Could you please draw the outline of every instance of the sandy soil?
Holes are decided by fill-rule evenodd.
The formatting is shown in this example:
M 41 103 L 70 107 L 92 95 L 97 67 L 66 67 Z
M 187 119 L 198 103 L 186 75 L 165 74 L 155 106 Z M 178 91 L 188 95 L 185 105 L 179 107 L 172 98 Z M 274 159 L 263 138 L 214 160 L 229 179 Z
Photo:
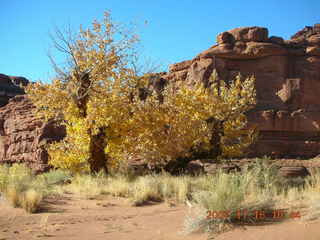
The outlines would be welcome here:
M 96 200 L 84 200 L 78 199 L 71 195 L 66 195 L 62 197 L 49 199 L 45 203 L 41 213 L 33 214 L 27 214 L 24 210 L 12 208 L 5 201 L 0 201 L 0 240 L 30 240 L 34 239 L 99 240 L 111 240 L 115 239 L 120 240 L 183 240 L 203 240 L 207 239 L 207 235 L 197 233 L 186 236 L 180 234 L 185 216 L 188 212 L 188 207 L 184 206 L 170 206 L 166 203 L 156 204 L 140 207 L 132 207 L 126 200 L 107 197 Z M 267 240 L 272 239 L 287 240 L 320 240 L 320 221 L 310 222 L 306 223 L 299 220 L 289 220 L 291 221 L 277 224 L 270 224 L 262 226 L 250 226 L 245 228 L 236 228 L 215 238 L 218 240 L 231 240 L 235 239 L 240 240 Z

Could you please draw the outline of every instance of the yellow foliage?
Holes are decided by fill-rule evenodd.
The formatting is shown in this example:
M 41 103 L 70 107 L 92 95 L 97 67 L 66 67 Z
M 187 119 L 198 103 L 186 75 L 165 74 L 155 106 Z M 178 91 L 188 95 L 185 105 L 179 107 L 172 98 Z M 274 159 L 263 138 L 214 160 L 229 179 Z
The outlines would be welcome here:
M 174 160 L 180 157 L 187 157 L 192 154 L 191 149 L 199 148 L 207 151 L 211 148 L 210 139 L 214 134 L 219 134 L 211 123 L 206 120 L 211 118 L 223 121 L 223 136 L 221 137 L 222 153 L 222 157 L 232 157 L 241 156 L 243 150 L 252 143 L 257 135 L 253 128 L 244 130 L 247 124 L 247 120 L 244 113 L 251 109 L 255 104 L 255 99 L 254 78 L 250 77 L 242 81 L 240 75 L 228 85 L 222 80 L 218 81 L 215 71 L 210 78 L 211 85 L 206 88 L 201 82 L 192 87 L 182 84 L 178 87 L 171 84 L 162 92 L 164 99 L 164 103 L 160 104 L 157 100 L 157 96 L 154 94 L 145 101 L 136 104 L 134 117 L 135 127 L 140 128 L 129 141 L 137 143 L 129 151 L 140 155 L 148 161 L 154 162 Z
M 192 87 L 185 85 L 177 87 L 170 83 L 163 92 L 164 102 L 160 103 L 158 97 L 154 91 L 145 101 L 141 101 L 136 95 L 136 91 L 142 87 L 147 87 L 150 75 L 139 77 L 128 66 L 129 59 L 134 54 L 133 45 L 137 41 L 137 37 L 119 29 L 111 20 L 110 14 L 106 13 L 103 23 L 94 21 L 92 28 L 86 29 L 80 28 L 80 33 L 74 41 L 69 41 L 62 37 L 62 42 L 67 44 L 67 51 L 71 65 L 67 72 L 53 80 L 51 84 L 35 83 L 26 87 L 27 94 L 37 108 L 37 113 L 46 120 L 55 119 L 65 125 L 67 136 L 63 141 L 50 144 L 48 151 L 52 165 L 78 172 L 91 170 L 92 164 L 97 164 L 91 159 L 97 156 L 101 156 L 101 150 L 98 155 L 93 149 L 103 147 L 102 151 L 105 156 L 103 165 L 110 167 L 117 167 L 130 156 L 139 156 L 150 162 L 165 162 L 192 154 L 191 149 L 197 148 L 207 150 L 213 147 L 209 140 L 216 134 L 221 134 L 218 130 L 208 119 L 216 121 L 223 121 L 223 135 L 221 139 L 223 156 L 239 156 L 242 150 L 254 140 L 255 135 L 252 129 L 243 131 L 247 123 L 244 113 L 253 107 L 255 102 L 254 78 L 250 77 L 242 81 L 240 75 L 228 85 L 223 81 L 218 81 L 215 72 L 211 78 L 211 85 L 206 89 L 201 82 Z
M 136 79 L 131 70 L 127 69 L 128 60 L 133 52 L 133 46 L 138 40 L 136 36 L 122 30 L 119 25 L 113 23 L 109 13 L 105 13 L 103 22 L 94 21 L 92 28 L 84 29 L 80 28 L 79 34 L 75 39 L 70 40 L 59 32 L 58 36 L 65 48 L 72 66 L 62 75 L 66 76 L 61 78 L 61 74 L 49 84 L 37 83 L 27 86 L 26 91 L 36 108 L 39 116 L 47 120 L 54 119 L 60 120 L 66 127 L 67 136 L 63 141 L 51 144 L 48 149 L 51 164 L 57 167 L 70 169 L 76 172 L 86 170 L 90 167 L 88 163 L 90 156 L 90 145 L 94 139 L 94 135 L 99 134 L 100 127 L 106 127 L 106 153 L 112 152 L 111 148 L 117 148 L 120 140 L 119 136 L 124 134 L 128 129 L 127 122 L 130 112 L 129 102 L 130 84 Z M 60 44 L 57 49 L 61 50 Z

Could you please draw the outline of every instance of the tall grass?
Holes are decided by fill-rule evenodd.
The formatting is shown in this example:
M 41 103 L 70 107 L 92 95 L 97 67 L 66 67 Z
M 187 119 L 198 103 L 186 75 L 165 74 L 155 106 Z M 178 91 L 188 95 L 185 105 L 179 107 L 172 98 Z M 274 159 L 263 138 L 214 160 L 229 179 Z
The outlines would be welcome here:
M 230 225 L 242 221 L 238 214 L 244 211 L 250 210 L 250 212 L 261 211 L 269 211 L 273 209 L 275 205 L 273 197 L 276 191 L 266 183 L 268 182 L 265 175 L 259 180 L 253 171 L 249 171 L 241 174 L 239 173 L 227 174 L 219 170 L 214 177 L 206 178 L 207 182 L 210 178 L 210 183 L 203 181 L 204 187 L 199 191 L 192 192 L 192 202 L 195 207 L 194 212 L 188 215 L 185 221 L 184 230 L 185 233 L 190 233 L 197 230 L 219 233 L 225 231 Z M 209 216 L 210 213 L 225 213 L 226 215 L 222 217 L 213 216 Z M 248 215 L 246 221 L 251 222 L 255 221 L 252 215 Z
M 304 188 L 300 188 L 298 193 L 296 195 L 295 193 L 295 198 L 299 200 L 300 205 L 306 209 L 306 213 L 303 217 L 304 220 L 312 220 L 319 219 L 320 217 L 320 171 L 318 170 L 319 171 L 315 171 L 313 175 L 307 178 L 306 184 L 305 184 Z
M 68 173 L 59 171 L 51 171 L 45 174 L 37 176 L 33 174 L 31 169 L 27 167 L 23 164 L 13 164 L 12 166 L 6 165 L 0 165 L 0 192 L 9 203 L 14 207 L 21 207 L 25 209 L 28 213 L 33 213 L 39 210 L 40 204 L 43 198 L 51 192 L 52 186 L 62 179 L 68 178 Z
M 90 175 L 76 175 L 73 179 L 72 183 L 69 185 L 65 186 L 65 189 L 68 191 L 84 197 L 87 199 L 92 199 L 99 195 L 103 194 L 103 187 L 104 185 L 103 178 L 98 176 L 94 177 Z
M 0 166 L 0 190 L 8 202 L 14 207 L 21 207 L 25 208 L 29 212 L 35 212 L 37 209 L 42 199 L 45 183 L 39 179 L 36 179 L 31 170 L 23 165 L 15 164 L 10 167 L 8 165 L 4 165 Z
M 107 194 L 118 197 L 124 197 L 129 199 L 133 205 L 138 206 L 145 204 L 151 201 L 164 201 L 168 199 L 176 201 L 178 203 L 184 203 L 188 195 L 190 194 L 193 182 L 191 177 L 186 176 L 174 177 L 167 174 L 161 174 L 159 175 L 149 175 L 133 178 L 129 176 L 121 175 L 110 177 L 103 176 L 79 175 L 75 176 L 71 184 L 63 187 L 63 191 L 70 192 L 78 195 L 87 199 L 94 198 L 102 194 Z
M 214 235 L 225 231 L 235 224 L 251 223 L 259 221 L 275 221 L 271 217 L 260 219 L 256 217 L 253 213 L 260 211 L 268 213 L 281 209 L 285 209 L 286 213 L 281 220 L 289 218 L 290 211 L 305 213 L 304 208 L 309 205 L 309 213 L 313 214 L 306 214 L 305 219 L 314 219 L 320 217 L 320 192 L 319 188 L 320 180 L 320 173 L 303 180 L 304 184 L 296 183 L 297 179 L 285 179 L 280 176 L 278 169 L 275 165 L 271 165 L 267 159 L 257 159 L 254 165 L 246 166 L 241 173 L 226 174 L 220 171 L 214 176 L 200 178 L 201 186 L 205 186 L 201 190 L 192 192 L 193 206 L 195 207 L 185 219 L 184 230 L 185 233 L 190 233 L 194 231 L 206 231 Z M 237 215 L 245 210 L 249 210 L 249 216 L 245 220 Z M 208 217 L 209 212 L 214 213 L 229 213 L 221 217 Z
M 257 159 L 255 163 L 242 169 L 241 173 L 227 174 L 221 171 L 211 175 L 190 176 L 186 175 L 172 176 L 166 173 L 133 177 L 128 175 L 120 175 L 106 176 L 102 173 L 95 175 L 81 175 L 71 176 L 67 171 L 57 170 L 36 176 L 29 169 L 22 165 L 15 165 L 11 167 L 4 165 L 0 166 L 0 191 L 14 207 L 21 207 L 30 212 L 35 212 L 39 210 L 42 199 L 51 193 L 60 192 L 67 192 L 76 194 L 87 199 L 93 199 L 101 195 L 109 195 L 128 198 L 133 206 L 139 206 L 153 202 L 165 201 L 186 204 L 190 207 L 190 214 L 186 217 L 184 233 L 189 233 L 197 230 L 208 231 L 212 233 L 219 233 L 227 230 L 231 225 L 243 223 L 243 219 L 239 219 L 237 212 L 247 210 L 251 212 L 258 211 L 270 211 L 281 208 L 291 209 L 296 211 L 303 210 L 305 219 L 314 219 L 320 217 L 320 172 L 303 180 L 303 184 L 287 180 L 279 176 L 277 167 L 268 163 L 268 159 Z M 217 212 L 230 212 L 226 218 L 207 218 L 208 211 Z M 254 222 L 258 220 L 253 215 L 246 218 L 247 222 Z M 60 184 L 71 181 L 68 185 Z

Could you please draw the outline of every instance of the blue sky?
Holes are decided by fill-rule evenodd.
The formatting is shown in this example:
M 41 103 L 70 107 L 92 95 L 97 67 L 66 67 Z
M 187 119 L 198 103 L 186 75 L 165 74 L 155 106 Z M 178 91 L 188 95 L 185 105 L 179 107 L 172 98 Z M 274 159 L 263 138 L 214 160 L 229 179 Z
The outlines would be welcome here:
M 57 26 L 62 29 L 68 25 L 77 31 L 80 24 L 87 26 L 95 19 L 102 19 L 103 13 L 107 9 L 111 10 L 113 19 L 124 23 L 132 21 L 139 25 L 138 31 L 143 47 L 142 54 L 166 66 L 173 63 L 193 58 L 197 54 L 215 44 L 216 35 L 224 31 L 243 26 L 261 26 L 269 28 L 269 35 L 281 36 L 287 39 L 303 27 L 316 23 L 320 23 L 320 0 L 281 0 L 230 1 L 201 0 L 195 1 L 187 0 L 183 1 L 167 0 L 121 0 L 28 0 L 0 0 L 1 5 L 0 24 L 0 72 L 9 75 L 23 76 L 33 81 L 41 80 L 48 81 L 53 74 L 52 67 L 46 54 L 52 45 L 48 34 Z M 142 24 L 147 21 L 147 25 Z

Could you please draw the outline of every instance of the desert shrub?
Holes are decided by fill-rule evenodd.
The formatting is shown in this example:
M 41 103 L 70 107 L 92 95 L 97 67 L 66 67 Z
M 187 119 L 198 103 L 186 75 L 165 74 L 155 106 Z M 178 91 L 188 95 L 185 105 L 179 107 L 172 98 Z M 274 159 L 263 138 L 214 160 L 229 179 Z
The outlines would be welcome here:
M 120 197 L 129 197 L 130 195 L 130 190 L 132 185 L 133 179 L 130 178 L 130 177 L 118 175 L 119 176 L 116 176 L 108 178 L 108 182 L 107 183 L 104 187 L 103 192 L 105 194 L 109 194 L 113 196 Z
M 205 191 L 200 191 L 195 193 L 193 198 L 196 203 L 202 206 L 207 209 L 218 210 L 228 210 L 240 208 L 239 204 L 243 202 L 246 196 L 246 191 L 248 187 L 249 183 L 248 178 L 244 178 L 243 175 L 238 174 L 234 174 L 218 173 L 211 183 L 211 186 Z
M 148 175 L 132 178 L 126 175 L 107 176 L 102 174 L 103 175 L 76 175 L 70 184 L 66 185 L 60 187 L 61 192 L 70 192 L 88 199 L 92 199 L 102 194 L 108 194 L 117 197 L 123 197 L 128 198 L 133 205 L 142 205 L 150 201 L 158 201 L 173 200 L 178 203 L 183 203 L 191 196 L 192 186 L 192 182 L 196 179 L 193 179 L 189 176 L 174 176 L 164 173 L 162 174 L 154 175 Z
M 43 177 L 48 185 L 61 184 L 65 183 L 72 180 L 72 175 L 70 171 L 62 169 L 54 169 L 56 170 L 51 170 L 48 172 L 44 173 L 40 175 L 39 176 Z
M 254 164 L 247 165 L 244 169 L 244 175 L 251 176 L 251 182 L 252 180 L 251 186 L 254 186 L 255 189 L 259 189 L 266 192 L 267 190 L 271 195 L 271 192 L 277 189 L 281 189 L 282 186 L 283 188 L 282 182 L 283 178 L 279 176 L 279 168 L 275 165 L 270 163 L 270 159 L 266 157 L 262 158 L 258 158 L 252 163 Z
M 149 175 L 150 176 L 139 177 L 133 184 L 131 191 L 131 200 L 135 206 L 139 206 L 144 204 L 148 202 L 149 201 L 160 201 L 162 200 L 161 191 L 161 183 L 159 178 L 155 176 Z
M 36 212 L 39 208 L 41 202 L 43 198 L 42 192 L 40 192 L 32 188 L 30 188 L 24 192 L 21 198 L 20 200 L 19 198 L 19 205 L 21 205 L 27 212 L 32 213 Z
M 312 220 L 319 219 L 320 217 L 320 187 L 319 189 L 320 181 L 320 173 L 319 169 L 313 172 L 313 174 L 305 179 L 305 183 L 303 187 L 299 187 L 295 192 L 289 192 L 288 190 L 287 194 L 288 198 L 292 201 L 297 201 L 298 199 L 298 203 L 307 209 L 307 210 L 306 214 L 301 218 L 304 220 Z
M 184 226 L 184 232 L 189 233 L 197 230 L 208 231 L 210 235 L 214 235 L 227 231 L 231 227 L 238 224 L 248 224 L 259 221 L 254 214 L 248 215 L 245 222 L 238 214 L 248 209 L 250 214 L 259 211 L 270 213 L 278 209 L 285 209 L 286 213 L 279 221 L 290 218 L 289 212 L 298 212 L 304 220 L 312 220 L 320 218 L 320 189 L 319 191 L 320 176 L 319 171 L 304 179 L 304 184 L 296 184 L 294 179 L 285 179 L 279 175 L 278 168 L 270 163 L 268 158 L 262 159 L 258 159 L 252 164 L 245 167 L 241 174 L 238 173 L 226 174 L 220 171 L 216 175 L 208 176 L 200 176 L 194 183 L 198 190 L 192 192 L 192 210 L 186 218 Z M 224 212 L 228 210 L 230 214 L 224 217 L 208 218 L 208 211 Z M 274 221 L 270 217 L 262 220 L 265 221 Z M 300 178 L 295 181 L 302 181 Z
M 99 195 L 103 193 L 103 177 L 98 176 L 94 176 L 87 174 L 77 174 L 73 179 L 71 184 L 67 185 L 64 189 L 67 190 L 84 197 L 87 199 L 92 199 Z
M 203 177 L 199 179 L 198 186 L 202 187 L 200 191 L 193 192 L 192 197 L 195 208 L 195 212 L 188 215 L 185 221 L 185 232 L 189 233 L 196 230 L 208 231 L 212 234 L 217 234 L 227 230 L 232 224 L 236 224 L 244 221 L 238 217 L 239 211 L 249 210 L 251 213 L 257 211 L 271 211 L 275 209 L 276 203 L 276 195 L 281 192 L 276 184 L 278 176 L 275 168 L 268 164 L 268 159 L 258 160 L 250 169 L 249 165 L 242 173 L 237 173 L 227 174 L 221 171 L 210 177 Z M 215 212 L 225 212 L 229 213 L 225 217 L 207 218 L 208 211 Z M 249 222 L 260 221 L 253 216 L 248 215 L 246 220 Z
M 178 177 L 169 175 L 170 174 L 163 174 L 158 178 L 160 178 L 161 186 L 161 194 L 163 198 L 163 199 L 167 200 L 173 199 L 175 202 L 180 203 L 185 203 L 188 198 L 190 197 L 192 189 L 192 177 L 184 175 Z
M 28 212 L 32 213 L 38 210 L 40 203 L 42 199 L 48 192 L 46 183 L 43 178 L 34 175 L 31 169 L 27 167 L 23 164 L 14 164 L 11 166 L 0 166 L 0 189 L 6 200 L 14 207 L 22 207 Z

